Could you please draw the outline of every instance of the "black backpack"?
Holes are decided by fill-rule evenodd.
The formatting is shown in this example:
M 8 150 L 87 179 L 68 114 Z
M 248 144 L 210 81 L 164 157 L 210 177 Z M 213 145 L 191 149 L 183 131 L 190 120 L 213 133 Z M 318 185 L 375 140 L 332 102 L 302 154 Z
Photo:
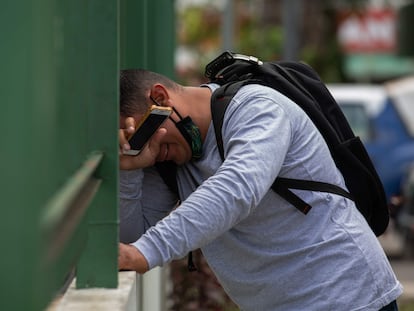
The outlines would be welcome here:
M 218 148 L 221 156 L 224 161 L 223 141 L 221 133 L 224 115 L 227 107 L 233 97 L 242 86 L 249 84 L 259 84 L 271 87 L 282 93 L 302 108 L 314 123 L 324 138 L 328 146 L 336 165 L 343 175 L 349 192 L 335 185 L 322 182 L 277 177 L 272 187 L 274 191 L 306 215 L 312 207 L 292 192 L 290 189 L 295 189 L 326 192 L 337 194 L 353 200 L 359 210 L 363 214 L 374 233 L 379 236 L 386 230 L 389 220 L 389 211 L 382 183 L 362 142 L 354 134 L 341 109 L 315 71 L 309 66 L 303 63 L 290 61 L 262 62 L 254 57 L 228 52 L 224 52 L 206 66 L 205 75 L 212 82 L 217 83 L 222 86 L 213 92 L 211 103 L 211 110 Z M 161 175 L 170 187 L 176 187 L 172 181 L 176 175 L 167 172 L 166 165 L 163 163 L 164 169 L 159 168 Z

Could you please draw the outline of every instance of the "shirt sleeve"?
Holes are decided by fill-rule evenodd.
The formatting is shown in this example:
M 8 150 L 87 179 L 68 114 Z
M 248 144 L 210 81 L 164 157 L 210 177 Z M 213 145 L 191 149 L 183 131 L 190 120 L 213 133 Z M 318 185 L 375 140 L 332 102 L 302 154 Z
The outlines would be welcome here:
M 129 243 L 137 240 L 145 231 L 144 225 L 144 221 L 141 198 L 142 198 L 142 187 L 144 175 L 144 171 L 140 169 L 138 170 L 121 170 L 119 176 L 119 208 L 120 230 L 120 241 L 123 243 Z
M 278 103 L 278 100 L 287 101 L 286 97 L 272 90 L 272 93 L 264 87 L 252 87 L 240 92 L 231 102 L 225 115 L 222 132 L 225 152 L 225 160 L 214 175 L 210 177 L 202 184 L 173 212 L 156 226 L 147 231 L 134 245 L 144 254 L 151 268 L 157 265 L 162 265 L 171 260 L 183 257 L 190 251 L 205 245 L 232 228 L 251 214 L 257 207 L 269 189 L 280 170 L 289 146 L 291 137 L 291 128 L 289 116 Z M 215 157 L 219 157 L 218 151 Z
M 177 201 L 176 195 L 170 191 L 155 168 L 149 168 L 129 171 L 123 170 L 120 171 L 119 207 L 120 229 L 120 241 L 124 243 L 131 243 L 137 240 L 149 228 L 157 223 L 161 219 L 168 215 L 175 206 Z

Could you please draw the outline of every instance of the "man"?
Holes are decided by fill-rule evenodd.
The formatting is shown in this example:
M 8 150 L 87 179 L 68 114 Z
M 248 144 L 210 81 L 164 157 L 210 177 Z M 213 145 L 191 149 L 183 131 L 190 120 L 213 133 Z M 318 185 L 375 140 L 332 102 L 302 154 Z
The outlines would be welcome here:
M 153 137 L 139 156 L 121 156 L 121 219 L 121 230 L 129 234 L 131 244 L 120 244 L 119 268 L 135 270 L 140 273 L 182 257 L 192 250 L 200 248 L 209 265 L 230 297 L 244 310 L 397 310 L 396 300 L 402 290 L 377 239 L 352 201 L 337 195 L 319 192 L 299 191 L 299 195 L 313 207 L 306 216 L 269 189 L 277 176 L 328 182 L 345 188 L 343 177 L 336 167 L 323 138 L 303 111 L 285 96 L 270 88 L 258 85 L 248 85 L 241 88 L 227 108 L 222 129 L 225 156 L 224 163 L 220 157 L 211 120 L 210 103 L 211 94 L 219 86 L 211 84 L 200 87 L 183 87 L 160 75 L 142 70 L 126 70 L 121 73 L 121 123 L 124 127 L 119 138 L 124 149 L 129 149 L 126 138 L 134 131 L 135 121 L 139 120 L 150 105 L 170 106 L 175 110 L 172 116 Z M 157 172 L 149 167 L 155 163 L 169 160 L 177 164 L 177 181 L 181 205 L 173 211 L 175 199 Z M 125 222 L 125 215 L 138 208 L 144 216 L 144 223 Z M 151 209 L 157 211 L 159 218 L 172 211 L 160 221 L 146 216 Z M 132 240 L 146 231 L 136 242 Z

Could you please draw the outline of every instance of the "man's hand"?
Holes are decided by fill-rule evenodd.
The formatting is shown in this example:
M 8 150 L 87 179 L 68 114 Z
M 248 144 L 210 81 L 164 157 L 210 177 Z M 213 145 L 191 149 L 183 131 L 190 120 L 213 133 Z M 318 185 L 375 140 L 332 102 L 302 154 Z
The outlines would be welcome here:
M 125 119 L 125 125 L 124 123 L 125 128 L 121 128 L 119 131 L 119 139 L 120 151 L 119 149 L 120 154 L 122 154 L 122 150 L 129 150 L 130 146 L 128 142 L 128 139 L 132 136 L 135 131 L 136 123 L 135 119 L 131 117 L 129 117 Z
M 139 155 L 135 156 L 127 155 L 123 155 L 122 151 L 131 149 L 128 140 L 135 131 L 135 120 L 130 117 L 125 119 L 125 129 L 119 129 L 119 141 L 120 147 L 119 156 L 120 168 L 124 170 L 128 170 L 148 167 L 154 165 L 160 150 L 160 145 L 162 137 L 167 133 L 166 129 L 162 128 L 158 129 L 156 133 L 152 137 L 142 150 Z
M 133 270 L 139 273 L 143 274 L 149 270 L 148 263 L 147 261 L 140 251 L 136 247 L 127 244 L 119 243 L 118 266 L 119 270 Z

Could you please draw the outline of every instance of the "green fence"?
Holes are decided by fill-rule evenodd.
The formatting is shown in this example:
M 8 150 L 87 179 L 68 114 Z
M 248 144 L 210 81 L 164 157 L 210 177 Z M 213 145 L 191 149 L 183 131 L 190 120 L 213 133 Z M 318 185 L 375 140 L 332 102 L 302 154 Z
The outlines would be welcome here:
M 0 265 L 2 269 L 0 302 L 1 310 L 42 310 L 59 290 L 70 272 L 76 269 L 77 287 L 116 287 L 118 282 L 117 263 L 118 235 L 118 145 L 117 140 L 118 118 L 118 71 L 123 66 L 141 66 L 172 75 L 173 61 L 173 1 L 77 0 L 2 1 L 0 12 L 1 58 L 0 95 L 1 110 L 0 117 L 1 140 L 0 163 L 0 183 L 2 223 L 0 230 L 2 251 Z

